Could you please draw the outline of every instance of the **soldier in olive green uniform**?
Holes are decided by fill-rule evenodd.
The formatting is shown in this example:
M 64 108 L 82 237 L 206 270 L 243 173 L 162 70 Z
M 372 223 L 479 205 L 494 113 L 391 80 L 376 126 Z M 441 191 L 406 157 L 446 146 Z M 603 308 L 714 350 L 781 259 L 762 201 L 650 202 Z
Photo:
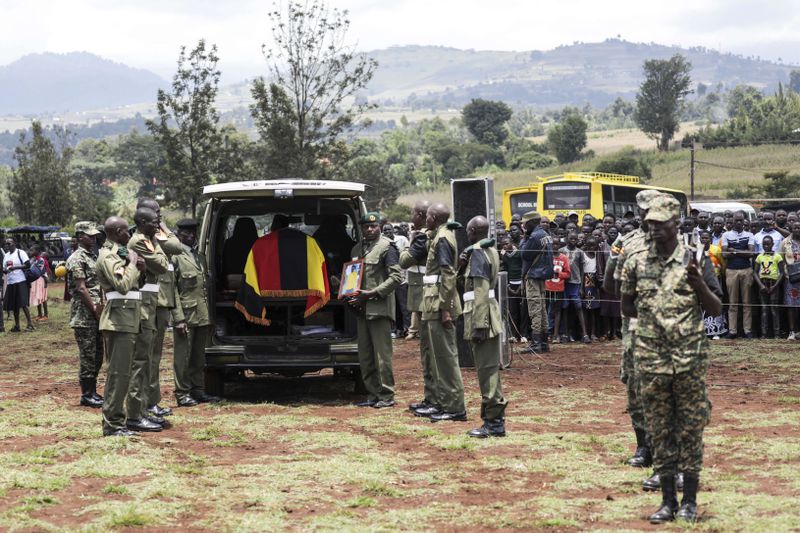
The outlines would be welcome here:
M 129 389 L 136 338 L 140 330 L 140 302 L 141 295 L 138 291 L 139 274 L 145 270 L 144 261 L 126 248 L 129 237 L 127 221 L 116 217 L 111 217 L 104 223 L 107 239 L 99 253 L 96 268 L 98 282 L 105 293 L 107 303 L 103 309 L 99 322 L 99 328 L 103 333 L 106 345 L 107 363 L 107 374 L 103 407 L 103 435 L 108 436 L 129 436 L 136 434 L 126 429 L 126 417 L 125 402 Z
M 104 399 L 97 393 L 96 386 L 103 359 L 103 340 L 99 328 L 99 318 L 103 308 L 100 287 L 97 277 L 94 249 L 96 242 L 96 235 L 100 234 L 94 223 L 85 221 L 76 223 L 75 236 L 80 245 L 69 257 L 66 262 L 68 291 L 71 296 L 69 326 L 73 329 L 79 352 L 79 380 L 81 388 L 80 405 L 101 409 Z
M 409 311 L 417 314 L 417 326 L 420 340 L 419 344 L 424 386 L 424 393 L 422 401 L 409 404 L 409 409 L 414 412 L 421 410 L 420 416 L 426 416 L 435 412 L 439 404 L 436 388 L 438 378 L 435 364 L 431 350 L 431 343 L 427 328 L 420 328 L 420 315 L 422 311 L 423 287 L 423 279 L 426 272 L 429 238 L 425 229 L 427 210 L 430 205 L 429 201 L 417 201 L 412 210 L 412 222 L 416 230 L 408 247 L 400 255 L 400 267 L 406 269 L 408 284 L 408 297 L 407 306 Z
M 636 320 L 622 316 L 622 340 L 623 350 L 620 373 L 621 379 L 626 386 L 627 398 L 627 411 L 631 419 L 637 442 L 637 447 L 633 456 L 628 460 L 628 464 L 635 467 L 649 467 L 652 463 L 652 455 L 646 432 L 643 410 L 639 398 L 638 383 L 634 369 L 634 341 Z M 648 247 L 650 243 L 646 224 L 643 220 L 642 226 L 626 235 L 620 235 L 612 245 L 611 252 L 604 275 L 605 290 L 610 294 L 619 294 L 618 285 L 625 260 L 633 254 Z M 636 201 L 642 217 L 646 216 L 651 200 L 663 193 L 655 190 L 643 190 L 636 194 Z M 645 482 L 645 489 L 659 490 L 657 479 L 651 478 Z
M 463 383 L 458 361 L 456 337 L 455 319 L 461 314 L 461 304 L 456 288 L 457 259 L 455 235 L 446 225 L 450 212 L 448 207 L 443 204 L 435 204 L 430 207 L 427 214 L 426 224 L 432 235 L 426 265 L 426 274 L 424 278 L 423 297 L 422 327 L 427 328 L 437 372 L 437 381 L 438 409 L 426 412 L 432 421 L 465 421 L 467 417 L 465 405 Z
M 154 416 L 147 412 L 148 402 L 147 393 L 149 382 L 149 371 L 153 350 L 153 345 L 156 334 L 156 316 L 159 292 L 158 277 L 167 272 L 169 263 L 155 236 L 159 228 L 157 213 L 148 208 L 142 207 L 137 210 L 134 218 L 137 228 L 128 243 L 128 248 L 144 259 L 146 267 L 143 283 L 140 287 L 141 297 L 141 331 L 137 337 L 128 400 L 128 428 L 139 431 L 160 431 L 165 421 L 159 416 Z
M 359 360 L 363 381 L 368 394 L 368 400 L 357 405 L 364 407 L 384 408 L 394 406 L 394 380 L 392 368 L 393 351 L 392 347 L 391 330 L 395 315 L 394 291 L 402 280 L 402 272 L 398 263 L 399 253 L 393 242 L 381 234 L 380 216 L 378 213 L 366 213 L 360 221 L 363 238 L 362 242 L 353 248 L 351 255 L 354 259 L 361 258 L 364 262 L 360 291 L 348 301 L 359 309 L 357 321 L 358 335 Z
M 475 363 L 482 398 L 481 409 L 482 426 L 467 432 L 470 437 L 483 438 L 492 436 L 501 437 L 505 435 L 504 415 L 507 403 L 502 393 L 499 371 L 500 347 L 496 338 L 502 331 L 502 324 L 499 303 L 494 294 L 500 267 L 499 255 L 494 245 L 494 240 L 488 239 L 489 224 L 485 217 L 477 216 L 470 220 L 467 226 L 468 239 L 472 246 L 467 249 L 468 262 L 464 274 L 464 338 L 470 342 Z
M 158 405 L 161 401 L 160 378 L 160 364 L 162 359 L 164 339 L 171 311 L 176 305 L 174 283 L 173 264 L 169 263 L 167 272 L 158 276 L 159 291 L 156 312 L 156 331 L 153 343 L 153 352 L 150 358 L 145 392 L 147 411 L 153 416 L 169 416 L 173 411 Z M 155 200 L 148 198 L 141 198 L 137 204 L 137 208 L 144 207 L 151 209 L 156 213 L 159 229 L 155 236 L 156 240 L 168 259 L 177 254 L 181 254 L 183 249 L 179 240 L 163 223 L 159 204 Z
M 221 399 L 205 393 L 203 372 L 205 360 L 205 351 L 209 330 L 209 317 L 205 267 L 205 262 L 195 249 L 197 221 L 189 219 L 183 219 L 177 222 L 177 236 L 182 246 L 182 253 L 172 256 L 171 263 L 174 268 L 175 277 L 174 298 L 177 304 L 172 311 L 174 343 L 174 368 L 175 394 L 178 406 L 185 407 L 193 406 L 201 402 L 217 402 Z
M 648 248 L 634 253 L 625 262 L 621 279 L 622 311 L 628 316 L 638 318 L 634 351 L 635 372 L 638 380 L 647 430 L 652 443 L 655 469 L 660 478 L 663 498 L 660 509 L 649 518 L 652 523 L 660 523 L 678 518 L 696 520 L 696 499 L 703 454 L 703 431 L 708 421 L 711 407 L 707 394 L 705 377 L 708 366 L 708 350 L 703 321 L 703 311 L 714 317 L 721 312 L 721 290 L 710 262 L 697 263 L 695 251 L 683 245 L 677 238 L 680 204 L 671 196 L 663 195 L 652 200 L 646 219 L 649 223 L 652 242 Z M 684 473 L 684 494 L 679 511 L 676 495 L 675 477 L 679 471 Z

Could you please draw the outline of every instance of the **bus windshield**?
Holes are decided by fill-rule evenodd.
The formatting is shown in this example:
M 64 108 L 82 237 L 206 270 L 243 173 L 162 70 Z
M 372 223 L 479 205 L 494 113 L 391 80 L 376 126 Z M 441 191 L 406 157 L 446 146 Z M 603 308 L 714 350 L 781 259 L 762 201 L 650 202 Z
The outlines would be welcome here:
M 531 192 L 518 193 L 510 195 L 510 204 L 511 214 L 518 214 L 523 215 L 528 212 L 535 210 L 537 207 L 537 193 L 533 191 Z
M 564 182 L 562 183 L 544 184 L 543 188 L 544 194 L 544 209 L 549 210 L 586 210 L 590 208 L 591 187 L 591 183 L 571 182 Z

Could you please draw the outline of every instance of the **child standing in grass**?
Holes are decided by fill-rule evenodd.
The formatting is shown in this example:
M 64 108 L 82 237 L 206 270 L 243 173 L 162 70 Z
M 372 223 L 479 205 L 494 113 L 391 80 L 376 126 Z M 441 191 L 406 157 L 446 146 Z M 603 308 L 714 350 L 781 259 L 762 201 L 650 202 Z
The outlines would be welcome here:
M 771 314 L 774 338 L 779 338 L 780 333 L 779 305 L 781 301 L 781 283 L 784 277 L 784 263 L 781 255 L 773 251 L 774 239 L 767 234 L 763 239 L 761 245 L 764 251 L 755 258 L 755 280 L 759 293 L 761 305 L 761 334 L 763 339 L 768 336 L 769 318 Z

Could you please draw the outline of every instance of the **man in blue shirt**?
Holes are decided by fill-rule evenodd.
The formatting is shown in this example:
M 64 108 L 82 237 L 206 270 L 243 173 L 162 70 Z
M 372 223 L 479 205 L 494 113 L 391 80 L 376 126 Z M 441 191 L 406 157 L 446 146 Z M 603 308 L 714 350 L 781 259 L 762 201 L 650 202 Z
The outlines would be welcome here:
M 726 273 L 726 282 L 729 298 L 729 331 L 728 338 L 737 338 L 739 311 L 738 306 L 741 302 L 743 309 L 743 322 L 744 338 L 752 339 L 751 327 L 752 323 L 751 296 L 751 289 L 753 282 L 752 258 L 755 247 L 754 235 L 748 231 L 744 231 L 745 214 L 741 211 L 737 211 L 733 217 L 733 228 L 723 234 L 721 241 L 723 256 L 727 260 Z

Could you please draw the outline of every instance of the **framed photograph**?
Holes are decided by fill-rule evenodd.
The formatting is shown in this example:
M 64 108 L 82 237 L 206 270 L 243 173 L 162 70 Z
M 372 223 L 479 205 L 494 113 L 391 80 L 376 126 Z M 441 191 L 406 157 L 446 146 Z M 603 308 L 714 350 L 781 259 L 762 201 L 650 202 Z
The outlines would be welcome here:
M 363 267 L 363 259 L 358 259 L 344 264 L 341 279 L 338 298 L 342 299 L 355 294 L 360 290 L 364 268 Z

